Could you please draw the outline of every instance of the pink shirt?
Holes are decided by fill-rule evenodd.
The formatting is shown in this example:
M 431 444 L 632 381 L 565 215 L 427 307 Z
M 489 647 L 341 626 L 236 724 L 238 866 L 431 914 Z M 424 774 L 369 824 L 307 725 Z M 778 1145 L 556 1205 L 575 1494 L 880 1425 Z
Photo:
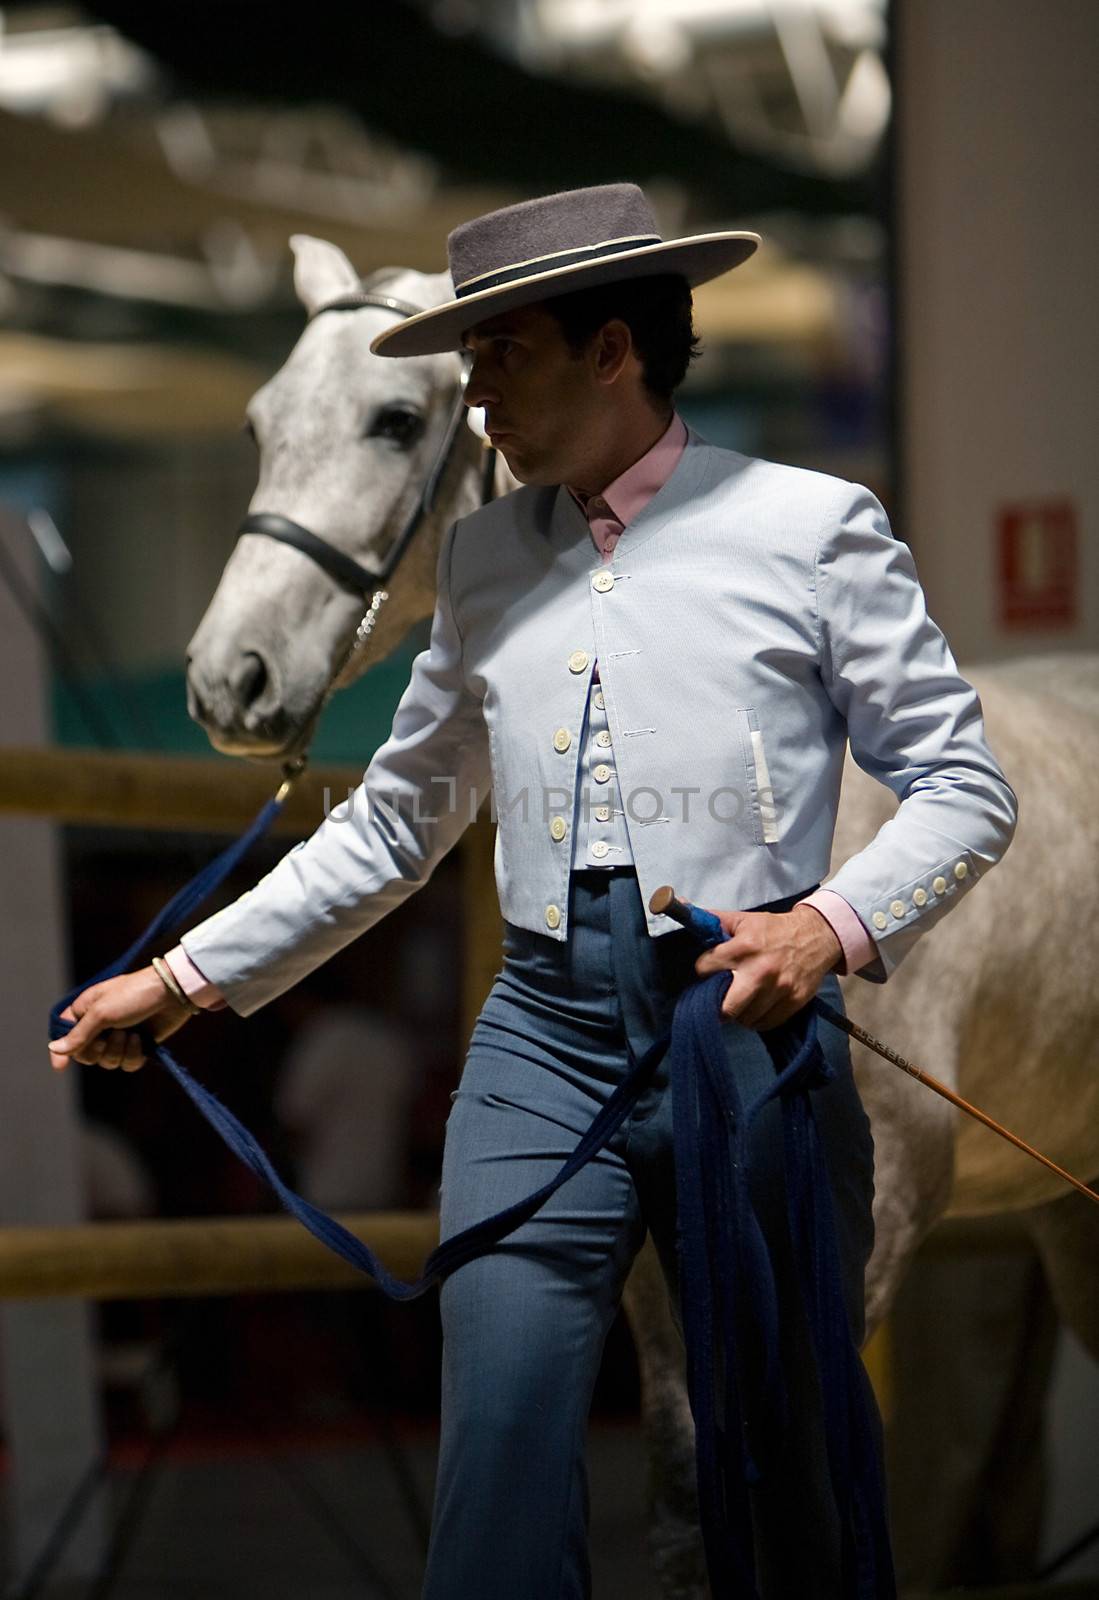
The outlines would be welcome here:
M 609 562 L 623 533 L 667 481 L 686 448 L 687 428 L 678 415 L 674 413 L 670 425 L 653 446 L 598 494 L 585 495 L 570 490 L 588 520 L 593 541 L 604 563 Z M 838 970 L 846 974 L 855 972 L 878 956 L 876 946 L 857 913 L 841 895 L 822 887 L 798 903 L 809 905 L 827 921 L 841 943 L 843 958 Z M 208 982 L 179 945 L 168 952 L 164 958 L 184 990 L 195 1003 L 209 1009 L 219 1009 L 226 1004 L 217 987 Z M 598 681 L 598 661 L 592 675 Z

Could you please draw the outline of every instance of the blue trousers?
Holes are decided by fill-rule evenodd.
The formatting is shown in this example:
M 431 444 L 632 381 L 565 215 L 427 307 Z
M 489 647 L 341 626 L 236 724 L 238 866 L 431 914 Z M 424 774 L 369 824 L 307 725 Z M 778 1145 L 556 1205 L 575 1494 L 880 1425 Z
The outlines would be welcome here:
M 633 1259 L 650 1231 L 676 1308 L 675 1193 L 670 1089 L 664 1067 L 607 1149 L 557 1192 L 540 1213 L 487 1256 L 460 1268 L 442 1286 L 443 1351 L 442 1436 L 424 1600 L 580 1600 L 590 1594 L 585 1440 L 590 1403 L 605 1340 Z M 698 946 L 686 932 L 649 937 L 635 873 L 620 868 L 572 874 L 567 942 L 505 924 L 504 963 L 475 1026 L 447 1127 L 441 1196 L 443 1239 L 523 1197 L 554 1174 L 628 1070 L 627 1038 L 637 1056 L 670 1027 L 676 996 L 694 977 Z M 761 1120 L 752 1196 L 777 1262 L 791 1419 L 779 1474 L 752 1495 L 762 1592 L 771 1600 L 827 1600 L 838 1593 L 838 1535 L 828 1490 L 817 1393 L 788 1254 L 780 1112 L 770 1107 Z M 834 1081 L 811 1093 L 832 1176 L 846 1296 L 853 1333 L 862 1341 L 864 1269 L 872 1243 L 873 1152 L 869 1126 L 852 1077 L 845 1035 L 822 1022 L 821 1043 L 838 1070 Z M 724 1027 L 731 1063 L 748 1100 L 774 1075 L 761 1035 L 731 1021 Z M 820 993 L 841 1008 L 838 980 L 829 975 Z

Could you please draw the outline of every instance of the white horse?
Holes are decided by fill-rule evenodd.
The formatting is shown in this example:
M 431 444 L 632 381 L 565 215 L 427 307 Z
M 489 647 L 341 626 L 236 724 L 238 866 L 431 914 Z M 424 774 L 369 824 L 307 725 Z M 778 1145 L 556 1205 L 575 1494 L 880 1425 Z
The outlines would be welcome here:
M 1093 895 L 1099 853 L 1099 656 L 1063 656 L 972 671 L 993 746 L 1020 798 L 1020 822 L 1004 863 L 912 952 L 887 985 L 844 980 L 851 1016 L 1087 1181 L 1099 1176 L 1099 1074 L 1094 1045 L 1099 1012 L 1093 978 L 1099 967 L 1099 927 Z M 377 307 L 315 316 L 325 305 L 364 287 L 347 258 L 330 243 L 297 237 L 295 282 L 311 319 L 286 363 L 248 406 L 261 460 L 253 511 L 278 511 L 364 561 L 385 548 L 403 523 L 431 463 L 456 396 L 461 366 L 457 354 L 394 361 L 371 356 L 368 343 L 393 315 Z M 188 652 L 189 705 L 217 749 L 277 757 L 309 726 L 335 674 L 344 683 L 394 648 L 414 622 L 431 614 L 438 543 L 447 524 L 479 503 L 482 450 L 472 431 L 461 430 L 440 497 L 392 581 L 369 648 L 340 673 L 363 608 L 304 553 L 261 537 L 247 537 L 236 547 Z M 853 1051 L 860 1090 L 872 1122 L 876 1152 L 875 1249 L 867 1274 L 867 1331 L 882 1320 L 917 1245 L 940 1216 L 1012 1210 L 1024 1214 L 1042 1255 L 1061 1314 L 1099 1360 L 1095 1264 L 1099 1259 L 1099 1212 L 1040 1167 L 856 1044 Z M 626 1289 L 626 1308 L 637 1345 L 654 1465 L 653 1553 L 666 1593 L 688 1600 L 706 1593 L 693 1514 L 693 1444 L 679 1341 L 654 1255 L 643 1253 Z M 832 866 L 864 847 L 894 808 L 894 796 L 847 761 Z M 367 280 L 370 287 L 426 308 L 451 296 L 449 278 L 393 269 Z

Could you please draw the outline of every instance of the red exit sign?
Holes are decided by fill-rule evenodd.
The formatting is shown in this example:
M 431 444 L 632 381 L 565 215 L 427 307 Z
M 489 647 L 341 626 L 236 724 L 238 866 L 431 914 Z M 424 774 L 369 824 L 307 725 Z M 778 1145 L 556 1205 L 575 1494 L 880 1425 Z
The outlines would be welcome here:
M 1000 625 L 1011 628 L 1072 627 L 1077 622 L 1078 556 L 1077 518 L 1074 502 L 1066 498 L 1015 503 L 1001 508 L 997 516 Z

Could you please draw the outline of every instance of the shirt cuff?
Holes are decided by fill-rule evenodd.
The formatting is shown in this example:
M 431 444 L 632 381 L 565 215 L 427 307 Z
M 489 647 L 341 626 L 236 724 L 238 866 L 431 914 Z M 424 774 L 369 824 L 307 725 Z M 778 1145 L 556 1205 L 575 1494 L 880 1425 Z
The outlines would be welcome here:
M 164 955 L 164 960 L 184 992 L 195 1004 L 204 1009 L 217 1010 L 225 1008 L 227 1003 L 217 986 L 207 980 L 182 947 L 178 945 Z
M 878 957 L 877 947 L 861 919 L 848 902 L 837 892 L 821 887 L 797 903 L 810 905 L 829 923 L 841 944 L 843 956 L 842 964 L 837 970 L 843 975 L 853 974 Z

